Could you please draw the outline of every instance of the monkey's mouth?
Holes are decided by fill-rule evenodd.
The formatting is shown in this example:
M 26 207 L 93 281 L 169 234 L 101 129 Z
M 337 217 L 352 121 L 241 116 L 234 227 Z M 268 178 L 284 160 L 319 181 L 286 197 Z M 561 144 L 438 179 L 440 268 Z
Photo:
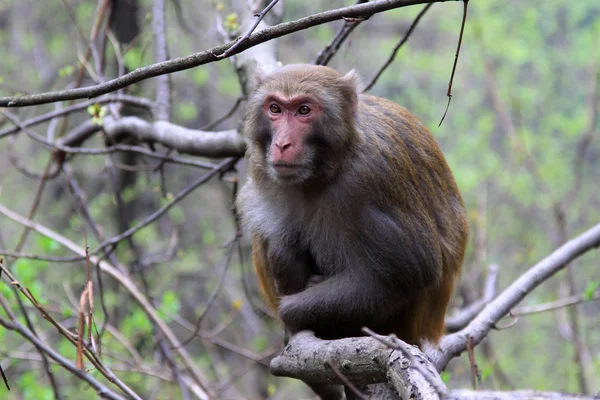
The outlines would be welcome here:
M 284 163 L 274 163 L 270 165 L 274 174 L 278 179 L 289 180 L 295 180 L 298 176 L 303 175 L 304 166 L 300 164 Z
M 273 162 L 272 167 L 277 173 L 288 174 L 293 173 L 298 170 L 302 168 L 302 165 L 297 164 L 285 163 L 274 163 Z

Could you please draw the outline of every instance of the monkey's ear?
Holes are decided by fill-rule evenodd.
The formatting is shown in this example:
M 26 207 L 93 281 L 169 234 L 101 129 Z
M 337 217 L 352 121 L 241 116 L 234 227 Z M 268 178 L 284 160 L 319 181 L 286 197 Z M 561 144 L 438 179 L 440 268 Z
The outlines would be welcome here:
M 251 88 L 251 90 L 254 90 L 261 86 L 265 81 L 267 76 L 266 72 L 259 68 L 256 68 L 251 78 L 250 84 Z
M 358 105 L 358 94 L 362 93 L 364 89 L 364 85 L 360 76 L 358 72 L 354 69 L 353 69 L 341 78 L 340 78 L 342 83 L 344 86 L 347 93 L 345 93 L 352 102 L 353 111 L 356 112 Z

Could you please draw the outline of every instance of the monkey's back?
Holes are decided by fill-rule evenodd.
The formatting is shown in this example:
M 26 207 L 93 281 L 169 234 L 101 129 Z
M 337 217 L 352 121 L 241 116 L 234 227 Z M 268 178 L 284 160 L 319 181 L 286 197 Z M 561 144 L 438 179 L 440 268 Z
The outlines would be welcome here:
M 404 230 L 428 230 L 434 233 L 437 240 L 429 243 L 412 243 L 416 251 L 439 252 L 439 257 L 434 257 L 441 269 L 439 277 L 426 291 L 401 320 L 397 332 L 408 341 L 415 343 L 422 337 L 436 342 L 443 333 L 444 315 L 453 290 L 454 284 L 460 273 L 468 232 L 468 225 L 466 213 L 461 196 L 449 167 L 437 143 L 429 131 L 417 118 L 404 108 L 389 100 L 368 95 L 360 95 L 356 120 L 357 130 L 364 144 L 357 148 L 359 158 L 374 159 L 366 154 L 380 154 L 379 162 L 367 166 L 356 174 L 365 177 L 364 183 L 379 194 L 379 206 L 393 214 Z M 390 187 L 390 177 L 394 177 L 394 187 Z M 406 216 L 411 216 L 412 221 L 406 221 Z M 379 121 L 375 125 L 370 121 Z

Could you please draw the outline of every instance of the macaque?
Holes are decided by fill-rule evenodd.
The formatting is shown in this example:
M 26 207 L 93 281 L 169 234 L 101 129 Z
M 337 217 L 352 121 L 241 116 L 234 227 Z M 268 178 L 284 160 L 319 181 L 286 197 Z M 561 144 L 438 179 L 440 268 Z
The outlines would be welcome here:
M 249 177 L 236 201 L 244 222 L 251 232 L 254 265 L 265 300 L 291 334 L 308 329 L 324 340 L 364 335 L 360 329 L 366 326 L 381 334 L 394 334 L 410 344 L 437 343 L 444 332 L 444 318 L 455 282 L 459 276 L 468 232 L 465 208 L 452 174 L 435 140 L 425 126 L 404 108 L 388 100 L 363 94 L 359 77 L 353 71 L 344 76 L 329 67 L 306 65 L 288 65 L 267 76 L 257 74 L 254 80 L 255 90 L 249 98 L 243 132 L 248 147 Z

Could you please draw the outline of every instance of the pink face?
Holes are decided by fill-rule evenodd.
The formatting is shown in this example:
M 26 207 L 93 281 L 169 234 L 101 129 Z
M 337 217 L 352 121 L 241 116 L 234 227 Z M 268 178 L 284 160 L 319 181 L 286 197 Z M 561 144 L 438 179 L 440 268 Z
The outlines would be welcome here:
M 282 176 L 294 174 L 297 169 L 303 167 L 303 161 L 306 150 L 304 144 L 306 136 L 311 133 L 313 120 L 321 113 L 321 107 L 314 97 L 307 95 L 300 95 L 289 97 L 278 94 L 271 94 L 264 100 L 263 111 L 271 121 L 272 133 L 272 139 L 268 157 L 275 171 Z

